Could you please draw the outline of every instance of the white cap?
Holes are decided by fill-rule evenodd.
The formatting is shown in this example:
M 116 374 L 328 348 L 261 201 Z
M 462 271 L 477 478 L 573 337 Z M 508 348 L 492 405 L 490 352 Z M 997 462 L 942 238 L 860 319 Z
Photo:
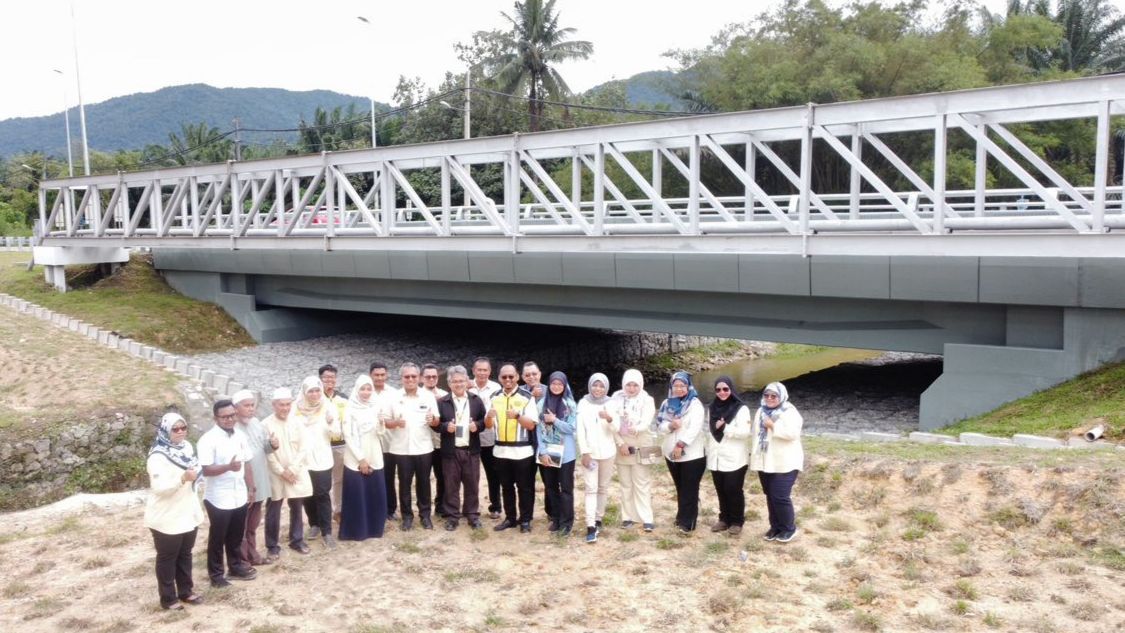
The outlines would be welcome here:
M 291 390 L 286 387 L 280 387 L 275 389 L 272 393 L 271 399 L 272 401 L 283 400 L 287 399 L 292 401 L 293 397 Z
M 231 397 L 231 401 L 236 404 L 237 404 L 246 400 L 255 400 L 255 397 L 252 391 L 246 389 L 242 389 L 234 393 Z

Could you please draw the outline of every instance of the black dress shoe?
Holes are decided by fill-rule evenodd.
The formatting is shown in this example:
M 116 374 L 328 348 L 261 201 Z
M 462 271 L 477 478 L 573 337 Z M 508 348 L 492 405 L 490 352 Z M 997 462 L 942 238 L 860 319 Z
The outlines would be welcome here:
M 531 533 L 531 526 L 530 522 L 525 522 L 520 524 L 520 533 Z
M 473 519 L 469 521 L 469 526 L 475 530 L 483 528 L 481 522 L 479 519 Z
M 505 519 L 495 526 L 493 527 L 494 531 L 502 531 L 507 529 L 516 527 L 517 523 L 510 519 Z
M 226 578 L 220 577 L 211 579 L 210 583 L 213 588 L 223 588 L 230 587 L 231 584 Z
M 492 521 L 493 520 L 499 519 L 501 515 L 499 511 L 497 510 L 490 510 L 489 513 L 489 517 Z
M 413 517 L 407 516 L 402 518 L 401 527 L 402 531 L 410 531 L 413 527 Z
M 551 520 L 548 525 L 548 532 L 552 533 L 557 532 L 560 528 L 558 524 L 555 520 Z
M 421 518 L 421 522 L 423 529 L 432 530 L 434 526 L 430 516 L 425 516 Z
M 455 531 L 458 526 L 458 521 L 453 519 L 448 519 L 445 523 L 445 531 Z

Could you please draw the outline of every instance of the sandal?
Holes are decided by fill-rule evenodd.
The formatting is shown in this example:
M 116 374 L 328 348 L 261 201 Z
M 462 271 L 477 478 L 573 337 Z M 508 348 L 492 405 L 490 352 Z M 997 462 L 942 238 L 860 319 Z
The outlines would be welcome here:
M 183 605 L 179 603 L 174 603 L 167 605 L 161 605 L 164 610 L 171 610 L 175 611 L 184 609 Z
M 187 604 L 194 605 L 198 605 L 202 604 L 204 600 L 202 595 L 192 593 L 194 594 L 190 595 L 181 599 L 182 602 Z

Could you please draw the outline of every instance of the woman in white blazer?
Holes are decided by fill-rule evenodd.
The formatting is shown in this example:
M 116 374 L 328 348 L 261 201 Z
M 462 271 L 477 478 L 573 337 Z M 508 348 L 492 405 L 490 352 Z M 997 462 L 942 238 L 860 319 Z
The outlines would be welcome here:
M 748 463 L 750 428 L 750 412 L 735 392 L 735 382 L 728 376 L 720 376 L 714 383 L 715 397 L 709 408 L 707 459 L 707 466 L 711 473 L 719 503 L 719 519 L 711 528 L 712 532 L 728 531 L 730 536 L 737 536 L 741 533 L 745 516 L 745 497 L 743 489 Z
M 758 473 L 762 488 L 767 500 L 770 528 L 764 535 L 764 539 L 787 542 L 793 539 L 797 531 L 793 506 L 791 499 L 791 490 L 804 464 L 804 455 L 801 441 L 802 417 L 795 407 L 789 402 L 786 388 L 779 381 L 768 385 L 763 392 L 761 404 L 754 417 L 752 428 L 750 467 Z

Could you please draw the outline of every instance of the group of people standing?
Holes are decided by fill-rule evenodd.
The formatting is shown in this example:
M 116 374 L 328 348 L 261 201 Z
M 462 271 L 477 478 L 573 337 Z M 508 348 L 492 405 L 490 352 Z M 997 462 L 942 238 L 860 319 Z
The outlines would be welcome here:
M 288 548 L 308 555 L 308 540 L 320 537 L 328 550 L 337 548 L 336 539 L 357 541 L 382 537 L 386 522 L 398 520 L 403 531 L 414 529 L 416 514 L 422 529 L 434 529 L 435 513 L 446 531 L 456 531 L 463 520 L 471 529 L 482 529 L 482 512 L 495 521 L 494 530 L 532 531 L 536 471 L 544 483 L 548 531 L 567 537 L 574 530 L 576 469 L 584 482 L 585 541 L 594 544 L 602 530 L 612 478 L 617 473 L 621 488 L 621 527 L 655 530 L 651 496 L 651 465 L 664 461 L 675 485 L 677 505 L 674 527 L 685 534 L 697 528 L 700 481 L 710 469 L 721 509 L 712 531 L 740 535 L 745 515 L 744 481 L 748 468 L 757 471 L 767 502 L 770 528 L 763 537 L 787 543 L 796 533 L 790 491 L 803 464 L 800 416 L 780 382 L 768 385 L 756 410 L 741 401 L 729 376 L 715 380 L 715 399 L 705 408 L 687 372 L 672 374 L 667 397 L 658 410 L 639 370 L 626 370 L 616 393 L 606 375 L 597 372 L 588 378 L 586 395 L 577 400 L 564 372 L 551 372 L 545 385 L 535 362 L 500 364 L 495 383 L 489 358 L 476 358 L 470 371 L 458 364 L 445 369 L 448 391 L 439 387 L 439 367 L 406 363 L 399 368 L 400 388 L 389 385 L 386 364 L 373 362 L 368 373 L 357 377 L 347 398 L 337 391 L 338 369 L 328 364 L 303 381 L 296 396 L 284 386 L 271 392 L 272 415 L 258 421 L 255 394 L 244 390 L 214 404 L 215 425 L 199 438 L 196 449 L 187 440 L 187 423 L 176 412 L 164 415 L 147 463 L 152 487 L 144 517 L 157 549 L 156 572 L 162 607 L 176 610 L 202 601 L 191 581 L 191 552 L 202 516 L 195 488 L 205 479 L 203 506 L 209 518 L 208 573 L 215 588 L 256 577 L 255 567 L 274 563 L 280 556 L 281 505 L 289 505 Z M 265 556 L 255 541 L 265 508 Z M 481 509 L 481 471 L 487 483 L 487 507 Z

